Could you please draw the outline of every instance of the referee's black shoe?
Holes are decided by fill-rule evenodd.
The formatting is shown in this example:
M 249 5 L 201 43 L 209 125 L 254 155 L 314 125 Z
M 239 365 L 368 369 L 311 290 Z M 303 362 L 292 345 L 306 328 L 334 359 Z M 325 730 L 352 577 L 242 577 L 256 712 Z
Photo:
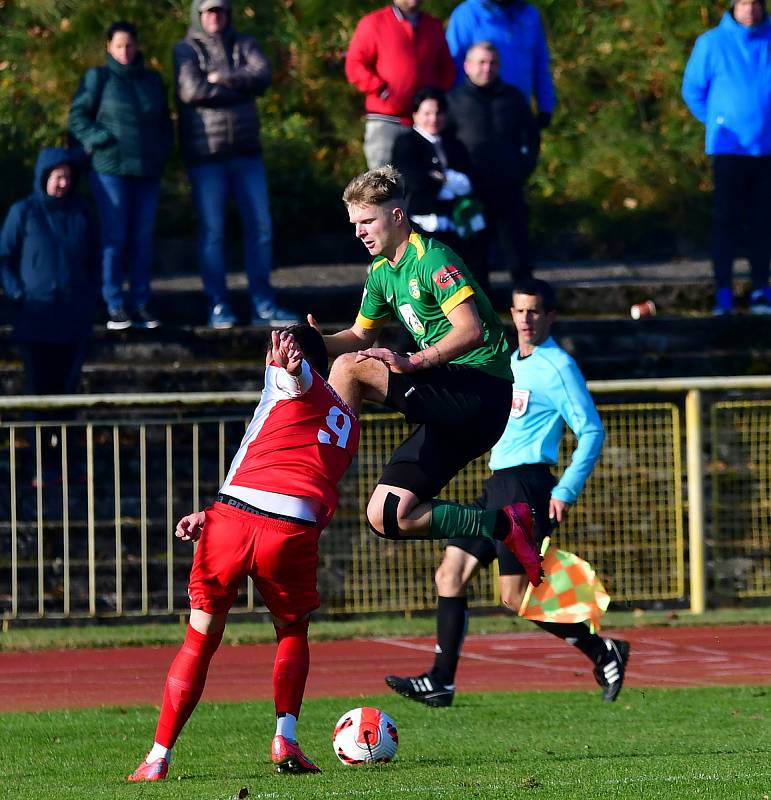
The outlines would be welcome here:
M 429 674 L 425 673 L 416 677 L 400 677 L 392 675 L 386 676 L 385 681 L 389 687 L 397 693 L 405 697 L 432 707 L 447 707 L 452 704 L 455 691 L 454 685 L 447 686 L 440 683 Z
M 603 702 L 607 703 L 615 701 L 622 688 L 626 665 L 628 661 L 631 647 L 627 641 L 607 638 L 603 640 L 608 652 L 602 654 L 597 661 L 594 670 L 594 676 L 603 691 L 602 696 Z

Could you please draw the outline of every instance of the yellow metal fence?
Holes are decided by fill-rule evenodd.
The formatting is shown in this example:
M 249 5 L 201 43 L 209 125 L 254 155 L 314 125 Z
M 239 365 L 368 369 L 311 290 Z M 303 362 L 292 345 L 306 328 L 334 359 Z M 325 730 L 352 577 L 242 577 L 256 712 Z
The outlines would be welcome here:
M 193 547 L 173 539 L 175 519 L 209 501 L 216 492 L 258 396 L 245 394 L 236 397 L 220 395 L 49 399 L 7 398 L 0 403 L 0 612 L 5 619 L 153 616 L 186 612 L 186 585 Z M 582 496 L 557 535 L 557 543 L 591 561 L 616 603 L 676 602 L 703 611 L 705 595 L 718 601 L 771 597 L 771 402 L 766 397 L 771 378 L 748 383 L 724 379 L 721 383 L 665 382 L 605 382 L 592 385 L 607 433 L 604 451 Z M 367 414 L 358 459 L 342 483 L 340 507 L 321 544 L 319 583 L 325 613 L 413 612 L 434 607 L 433 573 L 443 554 L 441 542 L 386 542 L 370 534 L 364 516 L 367 499 L 389 455 L 409 429 L 399 416 Z M 488 472 L 485 457 L 468 466 L 444 493 L 449 499 L 472 501 L 479 493 Z M 483 571 L 472 587 L 471 604 L 485 607 L 495 603 L 494 570 Z M 258 610 L 262 606 L 249 581 L 234 610 Z M 562 448 L 560 470 L 569 457 L 575 442 L 567 435 Z M 725 398 L 731 388 L 744 390 L 742 399 Z M 13 415 L 26 407 L 26 420 Z

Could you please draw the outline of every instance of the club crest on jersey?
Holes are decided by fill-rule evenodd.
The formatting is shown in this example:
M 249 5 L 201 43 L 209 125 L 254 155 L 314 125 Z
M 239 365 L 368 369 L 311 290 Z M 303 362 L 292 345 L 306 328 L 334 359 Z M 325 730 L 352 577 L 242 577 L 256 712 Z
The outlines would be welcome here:
M 447 265 L 435 272 L 432 277 L 437 286 L 442 289 L 450 287 L 463 280 L 464 274 L 459 268 L 454 265 Z
M 399 312 L 404 322 L 416 335 L 421 336 L 425 334 L 425 328 L 410 304 L 403 304 L 398 307 Z
M 526 413 L 529 401 L 530 390 L 521 389 L 512 389 L 512 403 L 510 416 L 514 418 L 520 418 Z
M 417 278 L 411 278 L 408 285 L 410 295 L 416 300 L 420 298 L 420 290 L 418 284 Z

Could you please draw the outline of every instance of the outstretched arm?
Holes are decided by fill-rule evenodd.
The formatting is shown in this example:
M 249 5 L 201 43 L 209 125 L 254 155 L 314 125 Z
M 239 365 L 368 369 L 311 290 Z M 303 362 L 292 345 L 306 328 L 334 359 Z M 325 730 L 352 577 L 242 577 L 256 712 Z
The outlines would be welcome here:
M 353 352 L 371 347 L 377 337 L 378 329 L 366 329 L 355 322 L 351 327 L 334 334 L 322 334 L 330 358 L 335 358 L 344 353 Z M 312 315 L 308 313 L 307 320 L 309 325 L 321 333 L 321 330 L 318 323 Z
M 440 340 L 426 349 L 405 357 L 385 348 L 372 348 L 358 351 L 357 360 L 374 358 L 386 364 L 391 371 L 399 373 L 408 373 L 431 368 L 448 363 L 483 343 L 484 333 L 475 302 L 471 297 L 459 304 L 448 313 L 447 317 L 452 326 L 451 330 Z

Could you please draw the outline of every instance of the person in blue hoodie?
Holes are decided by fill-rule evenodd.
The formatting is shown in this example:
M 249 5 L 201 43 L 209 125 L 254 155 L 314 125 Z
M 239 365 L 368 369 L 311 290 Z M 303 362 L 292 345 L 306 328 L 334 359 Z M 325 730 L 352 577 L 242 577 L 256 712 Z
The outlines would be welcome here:
M 771 314 L 771 289 L 769 285 L 769 260 L 771 249 L 768 230 L 771 219 L 771 28 L 764 0 L 735 0 L 718 25 L 697 39 L 684 73 L 682 95 L 692 114 L 706 126 L 706 153 L 712 157 L 714 188 L 714 210 L 712 256 L 716 290 L 714 314 L 723 315 L 733 312 L 732 267 L 740 231 L 747 225 L 747 251 L 751 267 L 750 313 Z
M 556 94 L 550 68 L 549 48 L 540 14 L 534 6 L 523 0 L 464 0 L 453 11 L 449 20 L 446 35 L 449 48 L 456 65 L 456 84 L 462 84 L 464 80 L 464 63 L 467 51 L 476 43 L 484 41 L 494 44 L 500 56 L 500 79 L 518 88 L 530 103 L 534 97 L 537 105 L 537 120 L 542 129 L 549 125 L 556 103 Z
M 24 362 L 27 394 L 35 395 L 71 394 L 76 391 L 91 332 L 93 313 L 99 289 L 99 247 L 96 223 L 84 198 L 75 191 L 77 179 L 77 156 L 61 148 L 46 148 L 41 151 L 35 167 L 33 192 L 11 206 L 0 232 L 0 274 L 5 293 L 15 305 L 14 340 Z M 48 447 L 42 454 L 50 467 L 51 455 Z

